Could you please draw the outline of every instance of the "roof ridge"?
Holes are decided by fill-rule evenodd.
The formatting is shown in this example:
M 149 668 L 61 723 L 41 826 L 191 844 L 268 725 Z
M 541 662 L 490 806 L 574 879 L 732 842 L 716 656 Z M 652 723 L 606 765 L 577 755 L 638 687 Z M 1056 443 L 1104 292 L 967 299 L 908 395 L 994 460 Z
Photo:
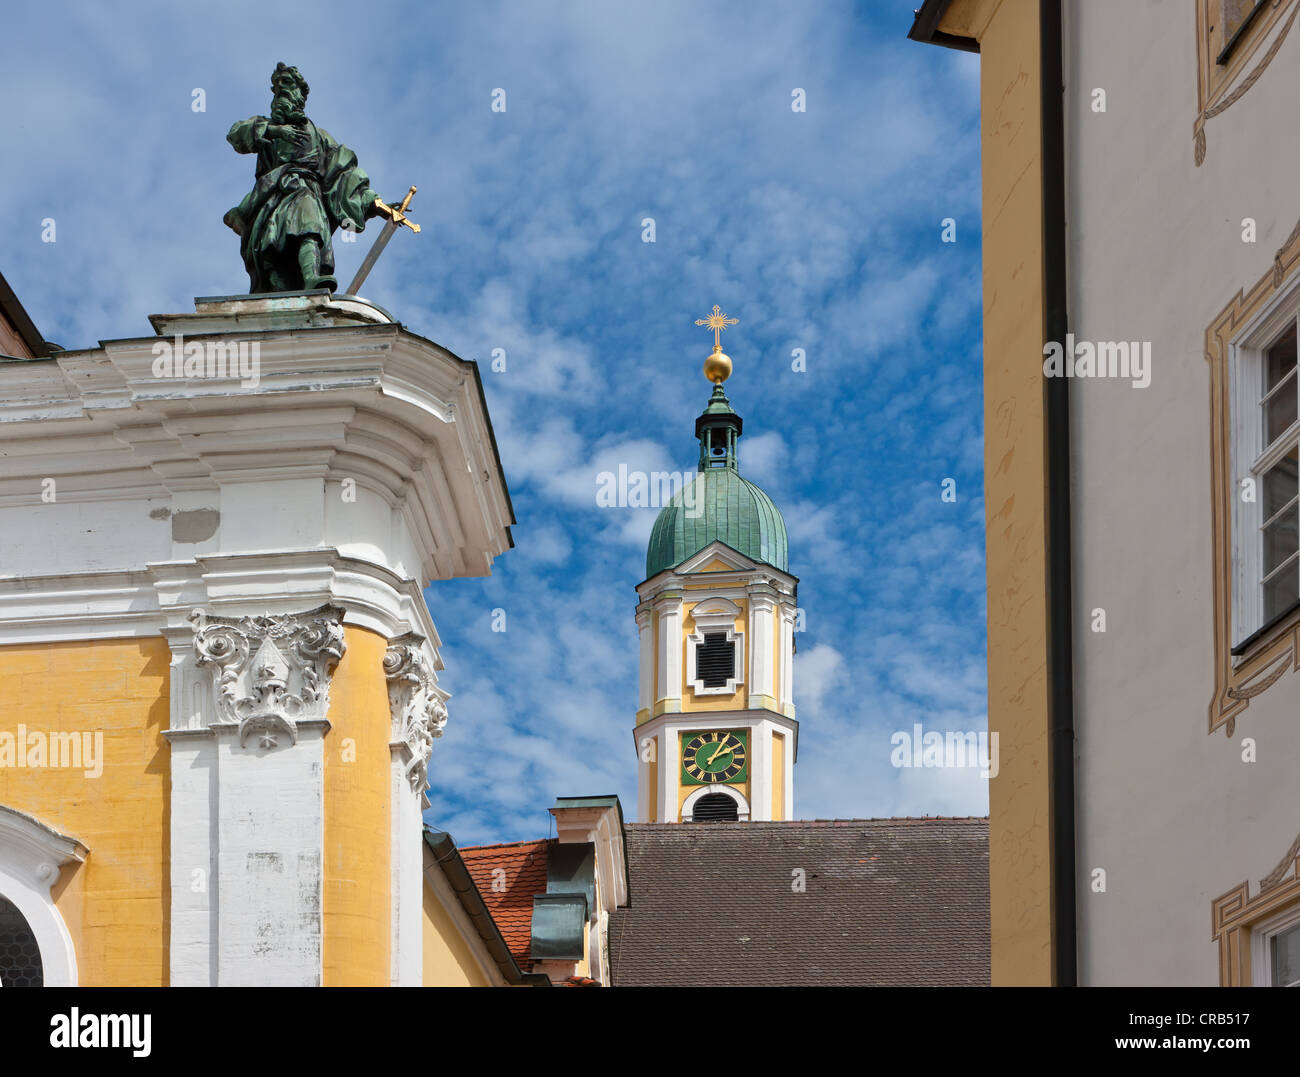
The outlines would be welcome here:
M 549 843 L 556 839 L 548 838 L 540 838 L 538 839 L 526 839 L 510 842 L 505 842 L 475 845 L 457 846 L 459 852 L 510 848 L 528 845 L 534 846 Z

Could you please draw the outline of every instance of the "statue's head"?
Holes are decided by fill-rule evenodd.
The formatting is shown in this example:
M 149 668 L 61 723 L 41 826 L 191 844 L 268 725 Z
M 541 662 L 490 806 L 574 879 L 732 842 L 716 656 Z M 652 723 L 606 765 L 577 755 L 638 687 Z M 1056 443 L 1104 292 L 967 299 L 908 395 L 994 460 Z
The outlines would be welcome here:
M 278 123 L 301 121 L 305 115 L 304 108 L 309 89 L 308 84 L 296 67 L 292 67 L 280 62 L 272 75 L 271 82 L 273 97 L 271 109 L 271 119 Z

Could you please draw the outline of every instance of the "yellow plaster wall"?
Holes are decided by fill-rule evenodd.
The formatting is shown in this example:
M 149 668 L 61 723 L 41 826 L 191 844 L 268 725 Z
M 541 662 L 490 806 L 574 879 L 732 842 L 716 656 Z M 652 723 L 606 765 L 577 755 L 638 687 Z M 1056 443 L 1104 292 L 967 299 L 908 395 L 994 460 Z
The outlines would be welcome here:
M 423 886 L 423 985 L 429 987 L 490 986 L 490 982 L 474 957 L 469 945 L 460 934 L 450 913 L 444 909 L 429 886 Z
M 989 729 L 1000 734 L 1000 774 L 990 782 L 990 861 L 992 980 L 994 985 L 1044 985 L 1052 982 L 1051 871 L 1047 656 L 1045 390 L 1042 366 L 1045 321 L 1042 234 L 1042 182 L 1039 18 L 1037 3 L 956 0 L 940 28 L 946 32 L 978 36 L 981 49 L 981 131 L 982 165 L 986 547 L 987 551 Z
M 388 641 L 379 634 L 353 626 L 345 626 L 346 652 L 332 676 L 328 717 L 332 725 L 325 742 L 324 817 L 323 982 L 325 986 L 384 986 L 390 982 L 390 752 L 391 722 L 386 681 L 382 664 Z
M 0 731 L 15 733 L 20 722 L 30 731 L 103 733 L 103 771 L 99 777 L 87 777 L 82 769 L 0 767 L 0 801 L 82 841 L 91 850 L 84 864 L 67 866 L 51 891 L 73 941 L 81 986 L 166 986 L 169 980 L 170 844 L 169 782 L 171 750 L 160 732 L 168 726 L 170 651 L 164 638 L 160 637 L 0 647 Z

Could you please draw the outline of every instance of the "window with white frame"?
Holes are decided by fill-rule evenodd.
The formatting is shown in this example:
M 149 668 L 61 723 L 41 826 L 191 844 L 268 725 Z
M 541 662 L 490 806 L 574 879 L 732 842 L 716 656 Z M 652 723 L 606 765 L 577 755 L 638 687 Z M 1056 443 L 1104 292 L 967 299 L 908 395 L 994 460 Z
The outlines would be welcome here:
M 1256 986 L 1293 987 L 1300 986 L 1300 909 L 1294 909 L 1252 928 L 1252 980 Z
M 686 680 L 696 695 L 729 695 L 735 693 L 743 680 L 743 633 L 735 630 L 735 622 L 743 613 L 741 607 L 727 598 L 716 596 L 699 601 L 690 614 L 694 629 L 687 637 L 687 661 Z
M 1284 301 L 1275 304 L 1248 327 L 1234 346 L 1234 473 L 1238 478 L 1234 492 L 1234 654 L 1241 654 L 1275 622 L 1300 606 L 1300 424 L 1298 420 L 1297 309 L 1300 298 L 1293 288 Z
M 57 987 L 77 985 L 77 961 L 71 937 L 50 892 L 63 866 L 83 863 L 89 850 L 77 840 L 18 810 L 0 804 L 0 986 L 39 984 Z

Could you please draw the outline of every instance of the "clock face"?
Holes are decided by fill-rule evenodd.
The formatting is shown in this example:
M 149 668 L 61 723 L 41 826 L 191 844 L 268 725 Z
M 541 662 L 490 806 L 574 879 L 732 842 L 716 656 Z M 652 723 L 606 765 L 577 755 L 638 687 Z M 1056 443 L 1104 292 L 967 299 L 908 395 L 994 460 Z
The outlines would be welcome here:
M 739 782 L 747 778 L 747 731 L 732 732 L 716 731 L 683 735 L 682 756 L 683 780 L 685 784 L 705 784 Z

